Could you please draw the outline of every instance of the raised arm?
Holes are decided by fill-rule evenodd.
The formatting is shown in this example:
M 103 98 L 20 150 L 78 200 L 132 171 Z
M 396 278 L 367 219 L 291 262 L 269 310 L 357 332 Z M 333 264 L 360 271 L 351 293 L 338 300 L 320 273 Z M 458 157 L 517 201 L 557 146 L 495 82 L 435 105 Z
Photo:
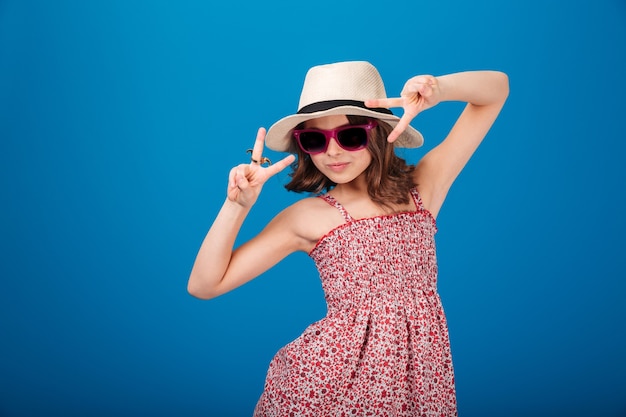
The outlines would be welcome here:
M 442 205 L 452 184 L 471 157 L 488 132 L 498 115 L 508 95 L 508 78 L 504 73 L 492 71 L 476 71 L 474 72 L 464 72 L 437 77 L 437 82 L 439 86 L 441 101 L 460 101 L 468 103 L 445 139 L 423 157 L 416 169 L 416 181 L 426 208 L 436 217 Z
M 264 184 L 267 180 L 293 162 L 295 156 L 291 155 L 268 167 L 264 167 L 253 161 L 260 161 L 264 144 L 265 130 L 260 128 L 252 154 L 253 163 L 236 166 L 230 173 L 226 200 L 206 236 L 196 257 L 188 282 L 188 292 L 199 298 L 207 299 L 218 296 L 235 288 L 254 278 L 272 266 L 295 249 L 295 241 L 290 234 L 290 228 L 282 226 L 289 223 L 289 210 L 278 216 L 257 236 L 237 249 L 233 250 L 235 240 L 244 221 L 251 208 L 255 203 Z
M 371 100 L 366 103 L 370 106 L 403 107 L 404 113 L 399 123 L 390 135 L 389 140 L 393 142 L 417 114 L 443 101 L 459 101 L 468 103 L 445 139 L 422 158 L 415 172 L 415 179 L 425 207 L 436 217 L 452 184 L 486 135 L 498 115 L 508 96 L 509 89 L 507 74 L 495 71 L 470 71 L 435 77 L 428 75 L 414 77 L 406 83 L 400 97 L 380 100 Z

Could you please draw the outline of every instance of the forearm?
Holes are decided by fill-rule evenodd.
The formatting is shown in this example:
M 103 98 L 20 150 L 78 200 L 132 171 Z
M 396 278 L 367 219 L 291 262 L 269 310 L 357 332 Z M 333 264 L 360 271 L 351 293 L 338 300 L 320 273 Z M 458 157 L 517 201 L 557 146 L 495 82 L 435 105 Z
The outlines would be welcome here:
M 199 250 L 188 281 L 188 290 L 190 294 L 200 298 L 210 298 L 223 278 L 229 266 L 236 237 L 250 209 L 242 206 L 228 199 L 227 198 L 206 236 Z
M 503 103 L 508 95 L 509 88 L 507 75 L 501 72 L 495 71 L 469 71 L 450 74 L 436 77 L 441 93 L 441 101 L 458 101 L 470 103 L 477 106 L 496 105 Z

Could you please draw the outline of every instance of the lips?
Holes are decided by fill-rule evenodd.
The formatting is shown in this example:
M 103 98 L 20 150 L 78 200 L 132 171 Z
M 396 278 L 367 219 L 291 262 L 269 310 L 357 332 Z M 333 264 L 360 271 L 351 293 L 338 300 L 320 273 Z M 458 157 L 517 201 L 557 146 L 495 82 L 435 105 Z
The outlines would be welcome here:
M 335 172 L 340 172 L 344 170 L 349 164 L 349 163 L 345 162 L 347 163 L 337 163 L 327 164 L 327 167 L 331 170 Z

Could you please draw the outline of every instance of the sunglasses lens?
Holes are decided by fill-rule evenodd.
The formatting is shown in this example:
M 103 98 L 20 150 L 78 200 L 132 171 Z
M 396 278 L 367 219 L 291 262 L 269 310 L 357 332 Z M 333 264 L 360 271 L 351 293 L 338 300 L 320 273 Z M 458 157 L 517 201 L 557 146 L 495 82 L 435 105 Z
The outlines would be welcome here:
M 324 134 L 320 132 L 315 132 L 310 131 L 306 132 L 301 132 L 299 136 L 299 140 L 302 148 L 305 152 L 314 153 L 318 153 L 323 151 L 326 147 L 326 138 Z
M 352 128 L 349 128 L 339 131 L 337 139 L 343 148 L 349 150 L 357 150 L 363 148 L 367 145 L 367 132 L 364 128 L 360 127 L 356 127 Z

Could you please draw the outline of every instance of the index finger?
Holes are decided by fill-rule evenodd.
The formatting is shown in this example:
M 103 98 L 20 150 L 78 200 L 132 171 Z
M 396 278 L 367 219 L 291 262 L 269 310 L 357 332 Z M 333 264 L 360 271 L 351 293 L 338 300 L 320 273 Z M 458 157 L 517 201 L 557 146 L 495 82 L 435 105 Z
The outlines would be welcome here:
M 399 107 L 403 107 L 404 103 L 404 100 L 401 96 L 396 98 L 371 99 L 365 101 L 365 106 L 372 108 L 386 108 Z
M 281 160 L 273 164 L 266 168 L 265 168 L 270 177 L 278 173 L 295 161 L 295 155 L 291 154 Z

